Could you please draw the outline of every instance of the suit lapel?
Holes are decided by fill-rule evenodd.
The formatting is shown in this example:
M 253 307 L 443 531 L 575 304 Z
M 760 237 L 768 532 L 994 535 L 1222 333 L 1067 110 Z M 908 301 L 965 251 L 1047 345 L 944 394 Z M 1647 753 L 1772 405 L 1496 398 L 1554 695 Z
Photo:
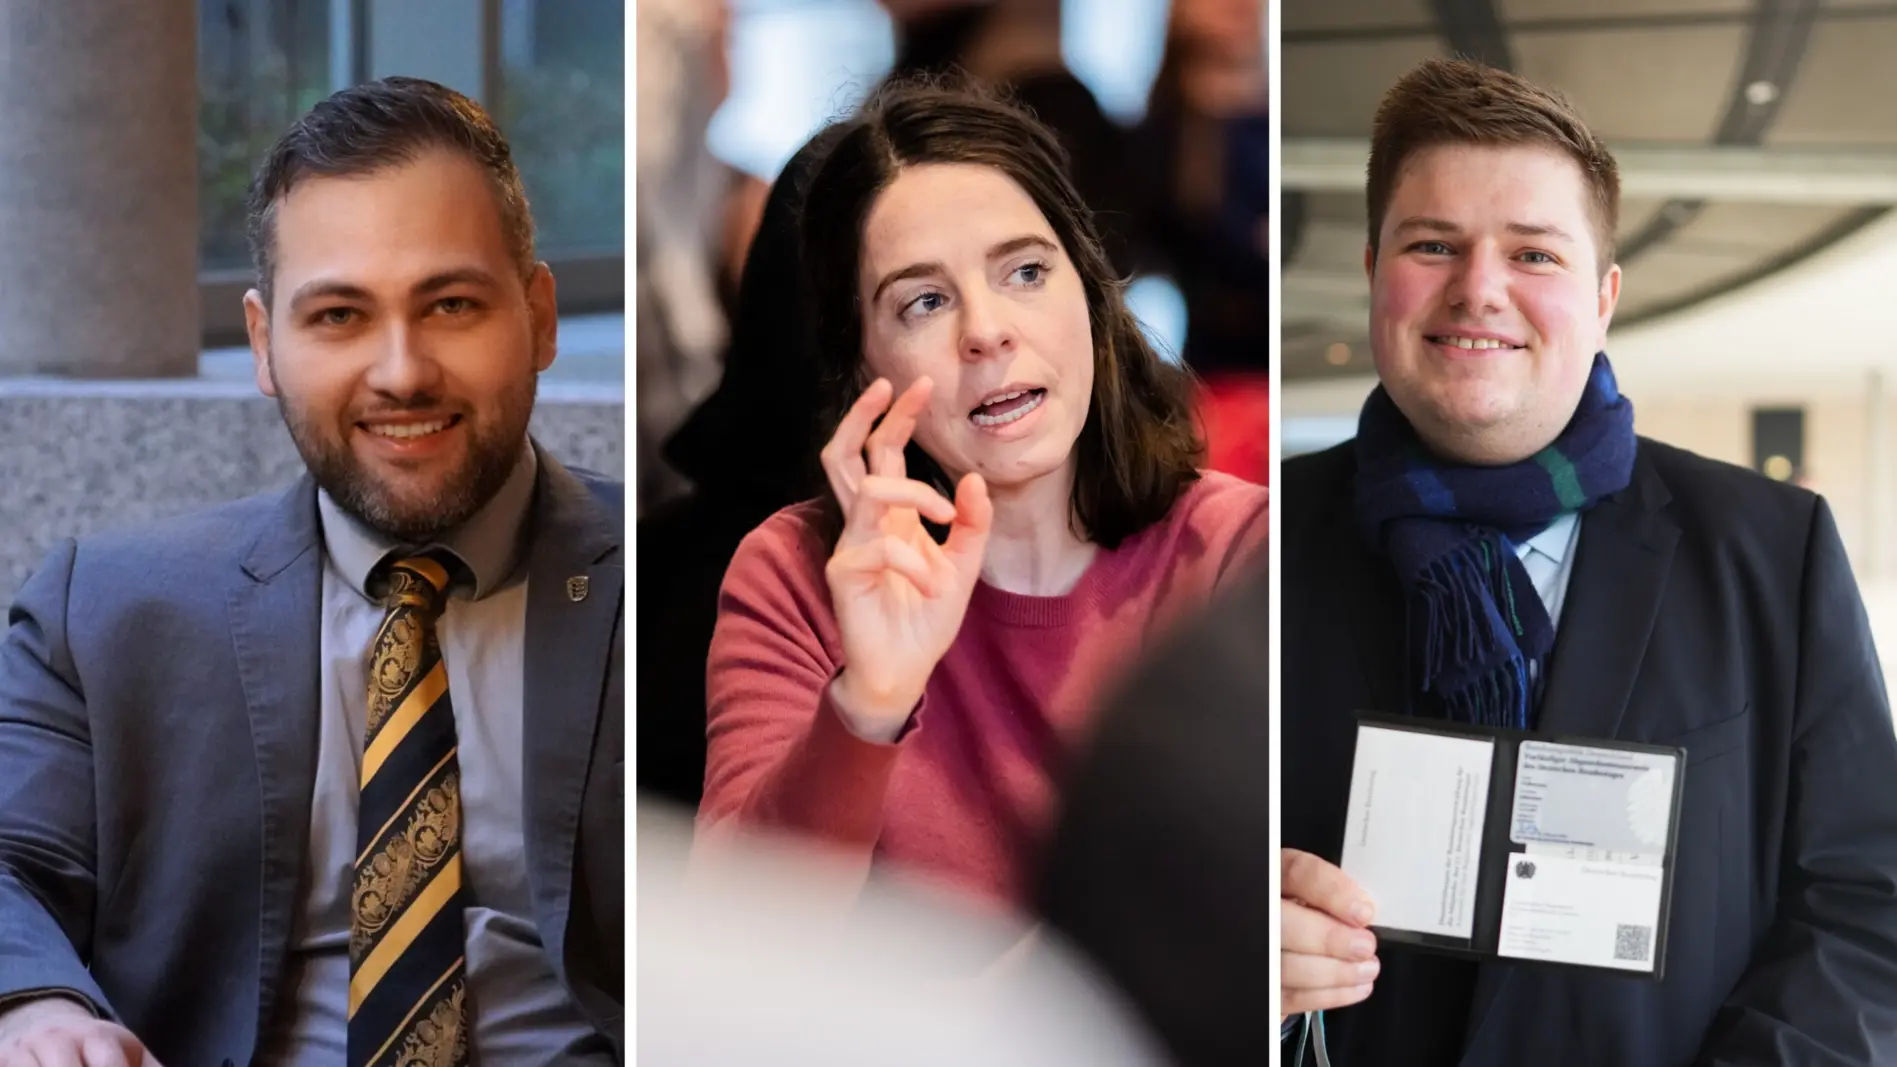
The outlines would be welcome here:
M 1583 516 L 1577 557 L 1550 664 L 1549 679 L 1538 721 L 1539 732 L 1602 738 L 1616 738 L 1657 617 L 1680 530 L 1660 511 L 1670 496 L 1643 454 L 1636 464 L 1634 483 Z
M 307 857 L 311 801 L 314 785 L 320 694 L 320 612 L 322 560 L 313 482 L 306 478 L 288 492 L 244 560 L 242 574 L 229 592 L 228 603 L 238 670 L 245 694 L 263 804 L 261 845 L 259 1035 L 272 1016 L 298 904 L 300 883 Z
M 1390 562 L 1367 547 L 1356 524 L 1352 494 L 1353 479 L 1348 470 L 1321 505 L 1328 512 L 1315 533 L 1307 535 L 1318 543 L 1319 567 L 1314 573 L 1336 576 L 1336 584 L 1324 595 L 1336 597 L 1335 604 L 1322 611 L 1336 629 L 1327 635 L 1326 657 L 1335 656 L 1338 672 L 1326 677 L 1363 680 L 1369 705 L 1348 710 L 1406 713 L 1410 706 L 1405 687 L 1407 671 L 1405 632 L 1407 616 L 1404 595 Z
M 1661 511 L 1671 496 L 1643 452 L 1637 458 L 1632 484 L 1585 514 L 1563 615 L 1560 620 L 1537 728 L 1540 733 L 1604 739 L 1616 738 L 1655 625 L 1680 531 Z M 1471 1010 L 1468 1049 L 1473 1050 L 1495 1004 L 1517 969 L 1505 964 L 1481 965 Z
M 1405 635 L 1407 612 L 1402 591 L 1389 562 L 1372 554 L 1364 547 L 1354 527 L 1346 526 L 1336 539 L 1338 553 L 1333 564 L 1339 574 L 1347 575 L 1343 602 L 1354 617 L 1354 633 L 1347 652 L 1359 677 L 1367 678 L 1372 706 L 1361 710 L 1403 714 L 1411 710 L 1407 692 L 1407 653 Z
M 529 564 L 524 677 L 524 812 L 528 869 L 536 921 L 550 958 L 563 968 L 581 804 L 591 767 L 617 618 L 622 608 L 623 569 L 621 519 L 608 515 L 585 486 L 542 450 L 535 499 L 533 546 Z
M 1404 598 L 1390 563 L 1369 551 L 1356 527 L 1349 500 L 1350 479 L 1344 475 L 1335 491 L 1321 494 L 1310 487 L 1286 509 L 1284 613 L 1297 624 L 1285 634 L 1285 685 L 1284 750 L 1301 754 L 1284 765 L 1285 797 L 1296 796 L 1304 802 L 1286 808 L 1283 843 L 1338 861 L 1343 843 L 1358 712 L 1403 713 L 1408 707 L 1405 693 Z

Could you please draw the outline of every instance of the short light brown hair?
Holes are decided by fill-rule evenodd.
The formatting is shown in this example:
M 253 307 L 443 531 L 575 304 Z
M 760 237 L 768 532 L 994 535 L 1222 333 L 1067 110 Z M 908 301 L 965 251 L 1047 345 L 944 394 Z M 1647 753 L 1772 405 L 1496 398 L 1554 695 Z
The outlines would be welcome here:
M 1588 195 L 1588 209 L 1594 227 L 1601 274 L 1614 263 L 1620 192 L 1617 164 L 1601 139 L 1592 132 L 1569 102 L 1558 93 L 1536 86 L 1509 72 L 1464 60 L 1430 59 L 1403 77 L 1384 96 L 1375 115 L 1367 184 L 1369 244 L 1374 254 L 1378 250 L 1380 229 L 1405 161 L 1417 151 L 1442 145 L 1549 148 L 1567 155 L 1578 165 Z

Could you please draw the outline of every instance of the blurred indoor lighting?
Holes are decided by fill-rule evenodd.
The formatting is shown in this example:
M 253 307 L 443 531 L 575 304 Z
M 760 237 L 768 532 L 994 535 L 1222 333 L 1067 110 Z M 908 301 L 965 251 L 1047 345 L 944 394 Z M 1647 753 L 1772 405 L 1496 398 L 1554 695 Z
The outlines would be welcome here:
M 733 0 L 730 37 L 732 89 L 707 133 L 711 150 L 723 161 L 769 181 L 807 139 L 826 122 L 847 112 L 884 76 L 894 62 L 895 48 L 889 16 L 875 0 Z M 1091 90 L 1104 112 L 1123 123 L 1140 120 L 1161 60 L 1170 0 L 1062 0 L 1063 57 L 1073 74 Z
M 1161 357 L 1175 364 L 1179 362 L 1187 328 L 1187 313 L 1183 294 L 1171 280 L 1162 276 L 1147 275 L 1136 278 L 1126 289 L 1126 302 L 1149 341 Z
M 1168 19 L 1169 0 L 1062 0 L 1062 55 L 1071 72 L 1093 92 L 1102 110 L 1117 121 L 1135 123 L 1144 115 L 1148 96 L 1161 61 Z
M 734 3 L 730 30 L 731 84 L 729 96 L 712 121 L 706 138 L 713 153 L 730 165 L 770 181 L 804 142 L 828 121 L 848 113 L 889 70 L 896 55 L 890 19 L 875 0 L 808 0 L 796 4 L 750 2 Z

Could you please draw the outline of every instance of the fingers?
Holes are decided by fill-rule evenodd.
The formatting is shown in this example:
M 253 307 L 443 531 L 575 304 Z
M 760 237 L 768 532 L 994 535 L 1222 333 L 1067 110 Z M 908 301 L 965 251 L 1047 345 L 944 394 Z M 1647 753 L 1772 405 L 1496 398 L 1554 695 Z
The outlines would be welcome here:
M 83 1049 L 77 1042 L 69 1041 L 66 1034 L 49 1035 L 40 1040 L 29 1043 L 27 1055 L 33 1058 L 27 1062 L 35 1063 L 40 1067 L 89 1067 L 87 1061 L 81 1059 Z M 100 1067 L 106 1067 L 109 1061 L 101 1060 Z M 119 1067 L 116 1062 L 112 1067 Z
M 874 510 L 863 505 L 876 505 L 914 509 L 928 519 L 939 524 L 950 524 L 958 515 L 956 506 L 932 487 L 922 482 L 909 479 L 872 474 L 864 478 L 858 490 L 858 508 L 866 513 Z
M 931 378 L 918 378 L 892 403 L 893 385 L 886 379 L 879 378 L 868 387 L 847 412 L 821 453 L 822 465 L 833 493 L 846 514 L 851 511 L 862 480 L 871 473 L 899 479 L 907 474 L 903 452 L 912 435 L 920 413 L 926 409 L 933 387 Z
M 956 489 L 953 520 L 943 551 L 967 574 L 979 569 L 992 521 L 993 509 L 984 481 L 979 474 L 971 472 L 962 478 Z
M 893 403 L 879 425 L 870 435 L 867 444 L 869 470 L 871 474 L 900 478 L 906 475 L 904 449 L 911 438 L 919 416 L 926 408 L 932 392 L 932 379 L 922 377 L 913 382 Z
M 838 549 L 826 566 L 832 576 L 860 579 L 875 579 L 892 572 L 906 578 L 925 596 L 933 596 L 936 590 L 935 575 L 921 553 L 913 546 L 895 536 L 880 536 L 861 543 Z
M 1359 1003 L 1368 998 L 1373 990 L 1373 985 L 1368 983 L 1352 987 L 1314 990 L 1282 988 L 1280 1011 L 1286 1016 L 1315 1011 L 1333 1010 Z
M 85 1010 L 68 1001 L 47 999 L 0 1012 L 5 1018 L 7 1036 L 0 1036 L 0 1067 L 162 1067 L 143 1047 L 135 1035 L 121 1026 L 91 1017 L 88 1011 L 76 1017 L 68 1013 Z
M 159 1067 L 156 1059 L 142 1053 L 142 1049 L 131 1035 L 122 1031 L 108 1033 L 95 1026 L 88 1029 L 83 1035 L 69 1030 L 59 1029 L 0 1048 L 0 1067 L 141 1067 Z
M 1338 867 L 1312 854 L 1292 849 L 1281 849 L 1282 897 L 1299 901 L 1352 925 L 1366 926 L 1374 919 L 1375 907 L 1368 894 Z
M 121 1031 L 115 1033 L 88 1037 L 83 1048 L 85 1067 L 157 1067 L 157 1061 L 146 1053 L 129 1033 Z
M 952 521 L 956 514 L 955 506 L 930 486 L 914 480 L 867 474 L 859 483 L 854 503 L 845 516 L 845 524 L 838 545 L 861 544 L 890 534 L 902 537 L 920 529 L 915 517 L 918 513 L 940 524 Z
M 1342 960 L 1363 961 L 1375 956 L 1377 939 L 1371 932 L 1342 923 L 1333 917 L 1287 898 L 1282 903 L 1281 926 L 1281 940 L 1284 951 L 1333 957 Z
M 1285 990 L 1301 990 L 1310 991 L 1352 988 L 1373 983 L 1380 971 L 1380 961 L 1375 959 L 1361 960 L 1346 960 L 1323 956 L 1286 951 L 1281 953 L 1281 983 Z
M 832 491 L 846 515 L 850 512 L 859 485 L 868 472 L 862 455 L 865 444 L 877 417 L 888 407 L 893 388 L 887 380 L 878 379 L 854 402 L 821 452 L 820 459 Z
M 45 1067 L 49 1064 L 60 1064 L 59 1060 L 38 1054 L 45 1049 L 37 1049 L 33 1044 L 15 1044 L 0 1048 L 0 1067 Z M 67 1065 L 76 1062 L 68 1058 Z
M 102 1035 L 95 1035 L 87 1038 L 80 1050 L 82 1061 L 85 1067 L 132 1067 L 137 1062 L 119 1042 Z
M 1377 937 L 1362 926 L 1375 916 L 1368 895 L 1339 868 L 1314 855 L 1289 848 L 1281 852 L 1283 880 L 1281 926 L 1281 1011 L 1288 1014 L 1334 1009 L 1357 1003 L 1369 997 L 1381 964 L 1375 957 Z

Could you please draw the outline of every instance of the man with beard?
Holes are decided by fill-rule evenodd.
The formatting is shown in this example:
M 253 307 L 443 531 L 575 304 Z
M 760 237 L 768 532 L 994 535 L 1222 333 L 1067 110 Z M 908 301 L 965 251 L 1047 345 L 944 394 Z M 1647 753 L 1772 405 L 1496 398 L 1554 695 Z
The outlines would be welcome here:
M 251 186 L 249 230 L 258 284 L 244 299 L 259 389 L 275 398 L 309 475 L 293 488 L 138 530 L 64 543 L 19 593 L 0 651 L 0 1065 L 233 1064 L 615 1062 L 623 1058 L 622 486 L 565 469 L 527 436 L 537 377 L 555 358 L 555 282 L 534 256 L 532 219 L 506 141 L 475 102 L 431 82 L 394 78 L 346 90 L 315 107 L 272 149 Z

